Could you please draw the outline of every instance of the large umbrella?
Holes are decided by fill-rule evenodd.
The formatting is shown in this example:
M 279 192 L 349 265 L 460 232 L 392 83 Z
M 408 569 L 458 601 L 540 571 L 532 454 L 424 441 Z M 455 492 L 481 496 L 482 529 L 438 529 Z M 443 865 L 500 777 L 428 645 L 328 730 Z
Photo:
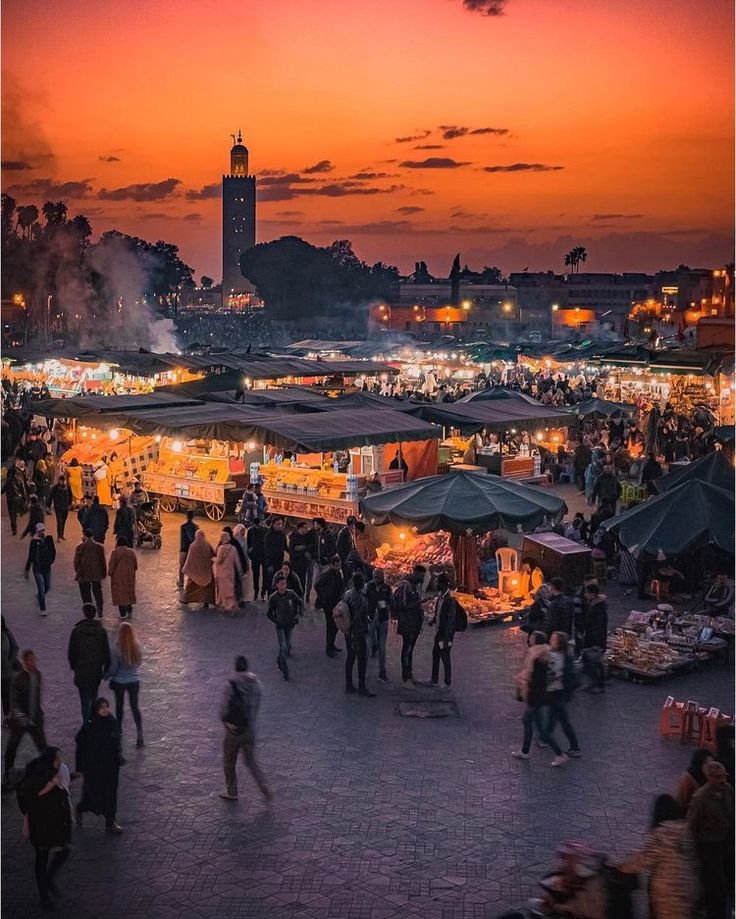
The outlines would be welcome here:
M 553 493 L 543 488 L 525 485 L 490 474 L 459 471 L 421 479 L 367 496 L 360 503 L 361 513 L 373 524 L 381 525 L 390 522 L 400 525 L 413 525 L 422 533 L 441 530 L 457 534 L 470 532 L 481 533 L 502 527 L 514 529 L 520 526 L 525 531 L 532 530 L 546 520 L 558 522 L 568 510 L 565 502 Z
M 713 544 L 729 554 L 734 554 L 734 492 L 709 483 L 692 479 L 658 496 L 601 523 L 602 528 L 616 533 L 621 543 L 629 549 L 637 548 L 652 555 L 660 551 L 674 555 Z
M 728 490 L 734 491 L 734 466 L 721 451 L 715 451 L 694 462 L 680 466 L 671 466 L 668 474 L 656 480 L 652 484 L 657 493 L 664 493 L 688 481 L 699 481 L 709 483 Z
M 603 417 L 609 417 L 617 413 L 630 414 L 634 411 L 635 406 L 627 404 L 614 402 L 609 400 L 595 398 L 584 401 L 573 406 L 574 412 L 582 417 L 596 416 Z

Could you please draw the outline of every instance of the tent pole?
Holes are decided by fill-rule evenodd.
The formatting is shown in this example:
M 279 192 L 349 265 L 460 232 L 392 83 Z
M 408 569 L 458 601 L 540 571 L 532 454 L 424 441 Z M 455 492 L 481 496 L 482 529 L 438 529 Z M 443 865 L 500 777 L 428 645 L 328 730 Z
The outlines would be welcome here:
M 398 443 L 398 467 L 401 472 L 401 482 L 404 482 L 403 457 L 401 445 L 400 440 Z

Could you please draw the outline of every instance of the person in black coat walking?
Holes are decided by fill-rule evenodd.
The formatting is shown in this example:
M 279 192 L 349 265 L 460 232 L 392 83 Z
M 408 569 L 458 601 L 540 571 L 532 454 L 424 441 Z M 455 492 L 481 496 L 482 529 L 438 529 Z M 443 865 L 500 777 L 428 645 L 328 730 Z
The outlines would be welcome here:
M 584 668 L 589 677 L 590 683 L 586 690 L 595 694 L 605 692 L 605 670 L 603 659 L 607 643 L 608 623 L 608 615 L 605 595 L 601 595 L 598 584 L 591 582 L 585 586 L 584 595 L 586 606 L 584 630 L 583 651 Z
M 296 529 L 289 536 L 289 559 L 292 571 L 298 578 L 302 587 L 304 600 L 308 603 L 308 596 L 306 592 L 308 571 L 312 564 L 312 548 L 314 540 L 308 521 L 302 520 L 297 523 Z
M 275 580 L 275 588 L 269 599 L 267 617 L 275 624 L 279 649 L 277 664 L 285 681 L 289 681 L 288 659 L 291 655 L 291 634 L 298 621 L 302 611 L 302 600 L 294 591 L 287 589 L 287 580 L 285 575 L 277 573 Z
M 84 774 L 83 795 L 75 810 L 76 824 L 82 826 L 84 812 L 90 812 L 104 817 L 106 832 L 119 835 L 123 830 L 116 821 L 119 772 L 121 761 L 121 737 L 118 723 L 111 710 L 107 698 L 97 698 L 91 720 L 85 723 L 76 736 L 77 750 L 77 770 Z
M 56 552 L 53 538 L 46 534 L 44 523 L 38 523 L 33 537 L 30 542 L 28 555 L 24 571 L 24 577 L 28 580 L 30 571 L 32 570 L 37 590 L 37 597 L 39 604 L 40 615 L 46 616 L 46 596 L 51 586 L 51 569 L 56 557 Z
M 29 517 L 27 525 L 21 534 L 21 539 L 24 539 L 26 535 L 34 535 L 36 531 L 36 526 L 40 523 L 45 523 L 45 512 L 43 506 L 36 495 L 31 495 L 29 499 Z
M 365 579 L 362 572 L 356 571 L 352 579 L 352 585 L 345 593 L 344 600 L 350 611 L 350 630 L 346 636 L 347 648 L 347 655 L 345 667 L 346 684 L 345 690 L 348 694 L 356 691 L 352 680 L 353 668 L 357 658 L 358 682 L 358 694 L 368 697 L 375 697 L 376 694 L 367 689 L 366 682 L 367 656 L 367 637 L 369 624 L 368 617 L 368 606 L 364 593 Z
M 109 518 L 107 509 L 100 502 L 99 496 L 95 495 L 90 506 L 87 510 L 82 522 L 82 517 L 78 514 L 83 530 L 88 529 L 92 532 L 94 540 L 100 544 L 104 544 L 107 531 L 109 527 Z
M 12 467 L 8 470 L 5 482 L 2 487 L 2 491 L 5 495 L 8 515 L 10 521 L 12 535 L 17 535 L 17 517 L 26 513 L 29 497 L 29 486 L 25 471 L 25 462 L 17 457 Z
M 136 523 L 136 511 L 128 503 L 126 497 L 120 497 L 120 506 L 116 513 L 114 524 L 114 534 L 117 539 L 124 539 L 127 546 L 131 548 L 135 547 Z
M 264 560 L 265 576 L 264 593 L 271 589 L 274 576 L 283 563 L 288 541 L 284 532 L 284 522 L 282 518 L 275 518 L 265 532 L 264 537 Z
M 65 527 L 72 501 L 72 493 L 65 477 L 61 476 L 56 484 L 51 488 L 47 503 L 48 512 L 53 507 L 56 519 L 57 535 L 57 540 L 65 540 Z
M 571 598 L 565 594 L 565 584 L 562 578 L 555 577 L 551 579 L 546 613 L 544 630 L 549 637 L 556 631 L 560 631 L 569 635 L 573 635 L 573 603 Z
M 74 674 L 74 683 L 79 693 L 83 722 L 88 721 L 91 715 L 93 703 L 101 680 L 110 667 L 111 660 L 108 636 L 101 622 L 95 619 L 96 607 L 91 603 L 84 603 L 83 608 L 84 618 L 76 623 L 71 632 L 68 648 L 68 662 Z
M 21 741 L 27 732 L 40 753 L 47 745 L 44 731 L 44 714 L 41 703 L 42 691 L 42 676 L 37 667 L 36 654 L 31 650 L 25 650 L 21 656 L 21 669 L 13 679 L 11 694 L 11 712 L 9 722 L 10 733 L 5 752 L 4 761 L 3 784 L 8 786 L 10 771 L 14 765 L 16 754 Z
M 260 518 L 256 517 L 247 532 L 247 549 L 252 569 L 254 601 L 265 600 L 268 586 L 264 569 L 264 542 L 266 530 L 263 526 Z
M 456 602 L 449 588 L 449 579 L 446 574 L 442 573 L 437 576 L 438 595 L 435 602 L 434 614 L 429 624 L 436 624 L 436 630 L 432 654 L 432 672 L 431 681 L 433 685 L 437 685 L 439 680 L 439 670 L 441 661 L 444 669 L 444 683 L 448 688 L 451 684 L 451 649 L 455 631 L 456 611 Z
M 333 555 L 330 567 L 320 575 L 315 583 L 316 601 L 316 606 L 324 611 L 326 628 L 325 637 L 325 652 L 328 657 L 333 657 L 342 650 L 335 645 L 338 630 L 333 618 L 333 610 L 342 597 L 345 589 L 345 583 L 342 571 L 342 563 L 339 555 Z
M 402 680 L 406 683 L 413 680 L 413 652 L 424 622 L 422 603 L 422 585 L 427 569 L 422 565 L 416 565 L 411 573 L 400 582 L 394 594 L 395 610 L 395 615 L 397 622 L 397 632 L 402 638 L 401 660 L 402 674 Z

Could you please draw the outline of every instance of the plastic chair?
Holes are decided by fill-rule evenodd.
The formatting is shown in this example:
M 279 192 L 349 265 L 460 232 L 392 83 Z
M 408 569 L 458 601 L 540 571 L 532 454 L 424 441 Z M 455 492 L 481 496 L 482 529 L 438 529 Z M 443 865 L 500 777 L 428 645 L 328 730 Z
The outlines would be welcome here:
M 684 706 L 681 736 L 681 744 L 694 743 L 700 746 L 704 731 L 704 722 L 707 709 L 700 707 L 698 702 L 690 700 Z
M 684 703 L 680 702 L 676 702 L 672 696 L 668 696 L 663 704 L 660 716 L 660 721 L 659 732 L 661 737 L 671 737 L 675 736 L 682 737 L 683 719 Z
M 498 572 L 518 571 L 518 554 L 516 550 L 512 548 L 504 547 L 496 550 L 495 554 Z

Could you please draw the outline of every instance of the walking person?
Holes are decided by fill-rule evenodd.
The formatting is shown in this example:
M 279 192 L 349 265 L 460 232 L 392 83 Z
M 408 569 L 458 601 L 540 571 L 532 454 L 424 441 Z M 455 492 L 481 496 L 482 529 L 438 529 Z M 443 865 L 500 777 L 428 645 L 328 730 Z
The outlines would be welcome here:
M 549 650 L 546 634 L 541 631 L 534 631 L 530 637 L 530 645 L 527 652 L 522 670 L 517 674 L 514 680 L 521 700 L 528 706 L 522 718 L 523 730 L 523 744 L 521 750 L 511 752 L 514 758 L 522 760 L 530 760 L 530 750 L 535 725 L 538 733 L 538 741 L 545 747 L 551 747 L 556 756 L 551 765 L 557 767 L 565 764 L 568 760 L 554 739 L 547 733 L 544 709 L 547 701 L 548 660 Z
M 284 522 L 282 518 L 275 518 L 265 532 L 264 537 L 264 560 L 265 576 L 264 593 L 272 589 L 274 575 L 283 563 L 287 546 L 286 536 L 284 532 Z
M 75 574 L 75 579 L 78 583 L 81 599 L 84 604 L 90 604 L 94 602 L 99 618 L 103 616 L 104 604 L 102 582 L 108 574 L 108 570 L 103 545 L 94 540 L 92 530 L 86 529 L 83 534 L 82 542 L 75 548 L 73 563 Z
M 107 531 L 109 527 L 109 515 L 106 507 L 101 504 L 99 496 L 95 495 L 92 499 L 92 502 L 83 518 L 83 529 L 89 529 L 92 533 L 93 539 L 100 544 L 104 544 Z
M 12 632 L 8 627 L 3 614 L 0 618 L 1 652 L 2 656 L 2 709 L 3 719 L 7 719 L 11 710 L 12 682 L 20 666 L 18 655 L 19 647 Z
M 675 798 L 684 816 L 686 817 L 690 802 L 695 793 L 706 784 L 706 777 L 704 771 L 705 765 L 714 759 L 713 753 L 705 748 L 699 748 L 693 752 L 690 765 L 686 771 L 679 777 L 675 793 Z
M 67 653 L 69 665 L 74 674 L 74 683 L 78 690 L 83 723 L 87 722 L 91 716 L 93 704 L 102 678 L 109 669 L 111 660 L 108 636 L 101 622 L 95 618 L 97 609 L 90 603 L 84 603 L 83 608 L 83 618 L 76 623 L 71 632 Z
M 65 476 L 60 476 L 59 480 L 51 489 L 48 497 L 47 506 L 48 512 L 53 507 L 56 520 L 57 536 L 57 540 L 65 541 L 65 527 L 72 501 L 72 493 Z
M 422 585 L 427 569 L 422 565 L 415 565 L 413 571 L 402 579 L 398 586 L 394 595 L 397 632 L 402 638 L 401 660 L 402 680 L 405 685 L 414 680 L 413 669 L 413 655 L 415 646 L 422 629 L 424 618 L 422 606 Z
M 240 564 L 236 549 L 232 542 L 229 530 L 223 529 L 213 562 L 213 569 L 215 584 L 216 605 L 227 612 L 235 609 L 237 605 L 236 590 L 236 582 L 241 576 Z
M 727 782 L 727 771 L 720 762 L 713 760 L 705 765 L 706 784 L 695 793 L 690 802 L 687 819 L 695 844 L 707 917 L 711 919 L 725 919 L 729 897 L 734 890 L 734 790 Z
M 124 496 L 120 498 L 120 506 L 116 513 L 113 530 L 115 536 L 119 539 L 124 539 L 126 544 L 132 549 L 136 543 L 136 512 L 134 508 L 128 504 L 127 500 Z
M 275 624 L 279 649 L 277 664 L 285 681 L 289 681 L 288 659 L 291 655 L 291 634 L 302 612 L 302 602 L 300 598 L 294 591 L 287 589 L 287 580 L 285 576 L 279 573 L 275 579 L 275 589 L 269 598 L 267 613 L 267 617 Z
M 429 625 L 436 624 L 436 629 L 432 654 L 432 672 L 431 681 L 434 686 L 438 684 L 440 663 L 442 663 L 444 672 L 444 683 L 447 688 L 451 685 L 451 650 L 454 637 L 457 607 L 456 602 L 450 590 L 449 577 L 444 573 L 440 573 L 437 577 L 437 582 L 438 595 L 435 602 L 434 614 Z
M 10 522 L 12 535 L 17 535 L 17 518 L 26 513 L 29 499 L 29 486 L 25 471 L 25 462 L 17 456 L 14 463 L 8 470 L 1 493 L 5 494 L 8 517 Z
M 18 789 L 17 798 L 19 807 L 24 816 L 24 822 L 28 837 L 35 850 L 34 870 L 41 906 L 53 911 L 54 905 L 51 895 L 57 893 L 54 881 L 56 874 L 69 858 L 69 844 L 71 837 L 71 824 L 70 777 L 68 767 L 61 761 L 61 753 L 58 747 L 45 747 L 40 756 L 28 763 Z
M 569 649 L 569 639 L 567 633 L 555 630 L 550 637 L 549 646 L 547 680 L 547 700 L 548 710 L 547 733 L 553 735 L 556 725 L 559 724 L 569 744 L 567 757 L 580 757 L 581 753 L 576 733 L 569 719 L 567 707 L 577 682 L 573 661 Z
M 11 704 L 9 722 L 9 735 L 4 757 L 3 785 L 7 787 L 10 781 L 10 773 L 13 768 L 17 751 L 23 737 L 28 733 L 40 753 L 46 746 L 46 739 L 44 731 L 44 713 L 42 707 L 42 675 L 38 669 L 36 655 L 32 650 L 25 650 L 21 656 L 21 669 L 13 679 L 11 694 Z
M 290 534 L 288 543 L 289 559 L 291 569 L 298 579 L 302 588 L 302 595 L 305 603 L 308 603 L 308 594 L 306 590 L 308 570 L 312 563 L 312 557 L 311 550 L 313 542 L 313 534 L 307 520 L 299 520 L 296 525 L 296 529 Z
M 137 733 L 136 745 L 139 749 L 144 746 L 141 715 L 138 703 L 140 685 L 139 670 L 142 659 L 142 651 L 132 625 L 128 622 L 121 622 L 118 632 L 117 641 L 112 651 L 110 668 L 106 677 L 115 695 L 116 711 L 116 718 L 122 735 L 124 708 L 124 699 L 127 691 L 131 710 Z
M 124 831 L 116 821 L 119 772 L 121 761 L 121 740 L 118 722 L 113 716 L 106 698 L 98 698 L 95 702 L 91 719 L 85 723 L 76 736 L 77 750 L 76 763 L 77 769 L 84 777 L 82 797 L 75 809 L 75 818 L 78 826 L 83 826 L 83 813 L 90 812 L 104 817 L 106 831 L 111 834 L 119 834 Z
M 273 793 L 255 756 L 257 720 L 260 706 L 262 688 L 259 680 L 249 668 L 247 659 L 240 654 L 235 660 L 235 674 L 228 682 L 224 695 L 221 711 L 221 719 L 225 728 L 223 748 L 223 767 L 225 778 L 226 790 L 219 796 L 225 800 L 238 801 L 238 787 L 236 769 L 238 753 L 242 751 L 243 760 L 257 784 L 266 802 L 273 800 Z
M 29 518 L 27 524 L 21 535 L 21 539 L 24 539 L 26 535 L 34 535 L 36 527 L 39 523 L 45 523 L 45 513 L 44 508 L 35 494 L 31 494 L 29 500 L 28 510 Z
M 342 571 L 342 562 L 339 555 L 333 555 L 330 566 L 322 572 L 315 583 L 315 591 L 316 595 L 315 606 L 323 610 L 325 618 L 325 652 L 328 657 L 334 657 L 343 650 L 335 645 L 338 629 L 333 618 L 333 611 L 337 603 L 341 600 L 345 590 L 345 583 Z
M 136 582 L 137 558 L 134 550 L 128 546 L 123 538 L 118 537 L 115 548 L 110 555 L 108 569 L 111 587 L 111 597 L 113 605 L 118 607 L 121 620 L 128 618 L 132 615 L 133 607 L 136 602 Z
M 66 473 L 68 484 L 72 494 L 72 507 L 78 506 L 82 503 L 83 497 L 83 470 L 76 456 L 70 462 L 66 469 Z
M 265 531 L 260 518 L 256 517 L 247 531 L 247 548 L 252 570 L 254 603 L 264 599 L 267 591 L 267 583 L 264 568 L 264 547 Z
M 196 604 L 201 603 L 206 608 L 215 603 L 215 585 L 212 562 L 215 554 L 214 550 L 207 540 L 202 530 L 196 530 L 194 540 L 189 548 L 182 572 L 186 579 L 181 601 L 184 604 Z
M 350 588 L 346 591 L 343 599 L 350 611 L 350 628 L 346 635 L 347 655 L 345 666 L 345 692 L 350 693 L 357 692 L 353 683 L 353 669 L 357 659 L 358 681 L 358 694 L 373 698 L 376 694 L 367 689 L 366 682 L 367 656 L 368 607 L 364 593 L 365 581 L 362 572 L 357 571 L 353 576 Z
M 185 523 L 180 526 L 180 541 L 179 570 L 177 584 L 179 589 L 183 588 L 184 581 L 183 568 L 190 547 L 194 541 L 195 535 L 198 530 L 198 526 L 193 521 L 194 513 L 191 509 L 186 512 L 186 518 Z
M 275 579 L 280 573 L 285 576 L 287 584 L 287 589 L 293 590 L 302 601 L 304 601 L 304 591 L 303 584 L 299 577 L 293 570 L 290 562 L 285 560 L 274 576 L 274 579 L 271 586 L 271 590 L 275 590 Z
M 378 680 L 383 683 L 389 682 L 386 670 L 386 648 L 389 623 L 394 607 L 393 591 L 390 586 L 386 583 L 383 569 L 376 567 L 373 571 L 372 579 L 366 583 L 365 593 L 370 623 L 368 650 L 372 656 L 378 655 L 379 663 L 379 671 Z
M 246 605 L 246 598 L 248 594 L 247 580 L 250 569 L 250 564 L 248 554 L 247 538 L 245 526 L 242 524 L 238 524 L 231 529 L 229 527 L 225 528 L 231 533 L 232 542 L 238 554 L 241 572 L 240 576 L 236 582 L 236 597 L 238 601 L 238 606 L 242 608 Z
M 51 569 L 56 557 L 56 552 L 53 538 L 47 534 L 43 523 L 37 523 L 34 535 L 29 544 L 29 550 L 24 572 L 25 580 L 30 576 L 28 572 L 32 570 L 37 590 L 37 597 L 41 616 L 46 616 L 46 595 L 51 587 Z
M 601 595 L 599 585 L 594 582 L 590 582 L 584 587 L 585 613 L 583 648 L 584 669 L 589 679 L 589 684 L 586 690 L 596 695 L 605 691 L 605 673 L 604 656 L 607 644 L 608 622 L 608 615 L 605 595 Z

